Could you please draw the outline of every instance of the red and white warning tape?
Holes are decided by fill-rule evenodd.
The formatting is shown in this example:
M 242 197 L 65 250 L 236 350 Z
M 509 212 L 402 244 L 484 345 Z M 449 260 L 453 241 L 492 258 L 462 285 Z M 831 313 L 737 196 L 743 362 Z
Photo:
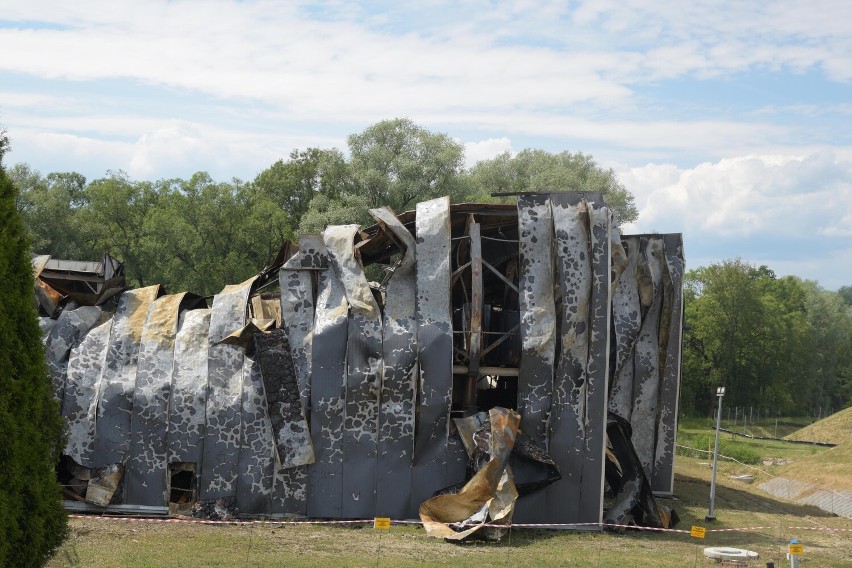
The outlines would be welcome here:
M 374 519 L 340 520 L 233 520 L 229 521 L 196 519 L 172 518 L 155 518 L 97 515 L 69 514 L 70 518 L 119 521 L 134 523 L 229 525 L 368 525 L 374 523 Z M 548 523 L 544 524 L 526 523 L 515 523 L 510 525 L 490 524 L 484 524 L 479 526 L 498 528 L 574 528 L 583 527 L 620 528 L 660 532 L 690 534 L 691 530 L 679 529 L 670 529 L 621 524 L 599 523 Z M 713 533 L 784 529 L 835 532 L 852 532 L 852 528 L 812 527 L 794 526 L 781 527 L 774 526 L 757 526 L 749 527 L 706 529 L 706 533 Z M 391 523 L 399 525 L 422 525 L 422 521 L 406 520 L 392 520 Z

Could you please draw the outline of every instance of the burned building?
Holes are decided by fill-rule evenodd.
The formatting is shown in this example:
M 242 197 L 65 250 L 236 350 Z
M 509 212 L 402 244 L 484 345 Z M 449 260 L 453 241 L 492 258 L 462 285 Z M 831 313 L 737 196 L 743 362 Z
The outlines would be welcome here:
M 190 293 L 162 295 L 158 286 L 126 290 L 117 295 L 86 300 L 64 294 L 53 312 L 43 301 L 45 342 L 54 387 L 70 432 L 60 468 L 69 500 L 116 508 L 226 516 L 234 513 L 347 519 L 441 517 L 440 499 L 464 499 L 479 477 L 514 522 L 595 525 L 609 519 L 668 525 L 671 519 L 654 502 L 653 493 L 671 493 L 681 354 L 683 250 L 680 234 L 620 236 L 602 196 L 596 193 L 519 194 L 516 205 L 450 205 L 448 197 L 427 201 L 398 216 L 386 208 L 373 210 L 374 227 L 334 226 L 283 249 L 279 261 L 243 283 L 227 286 L 208 304 Z M 486 510 L 480 496 L 466 507 Z

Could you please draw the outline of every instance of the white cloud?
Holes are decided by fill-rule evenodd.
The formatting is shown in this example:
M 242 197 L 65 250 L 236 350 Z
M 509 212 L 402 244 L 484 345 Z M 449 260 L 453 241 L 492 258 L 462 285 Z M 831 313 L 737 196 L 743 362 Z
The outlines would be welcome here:
M 464 143 L 465 155 L 465 167 L 470 168 L 480 161 L 491 159 L 502 153 L 512 150 L 511 139 L 504 137 L 499 138 L 491 138 L 475 142 L 470 142 Z

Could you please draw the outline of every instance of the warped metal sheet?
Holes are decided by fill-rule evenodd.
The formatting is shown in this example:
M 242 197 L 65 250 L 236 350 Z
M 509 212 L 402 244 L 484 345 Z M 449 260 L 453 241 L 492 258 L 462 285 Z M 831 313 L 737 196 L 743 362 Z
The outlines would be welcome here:
M 247 356 L 243 359 L 242 416 L 242 433 L 239 450 L 239 466 L 236 486 L 237 492 L 237 503 L 240 510 L 256 513 L 268 513 L 273 489 L 273 470 L 275 463 L 272 424 L 267 409 L 267 401 L 265 387 L 261 374 L 261 366 L 255 358 Z
M 168 463 L 187 462 L 200 464 L 202 457 L 203 442 L 205 434 L 208 366 L 208 334 L 211 316 L 211 309 L 184 310 L 180 315 L 178 331 L 175 340 L 174 363 L 172 378 L 172 389 L 168 431 Z
M 206 411 L 206 425 L 200 481 L 200 499 L 205 500 L 236 496 L 236 482 L 238 474 L 239 448 L 242 426 L 240 407 L 242 397 L 244 348 L 220 342 L 225 338 L 245 325 L 248 298 L 255 277 L 237 285 L 226 286 L 221 293 L 214 296 L 208 339 L 209 351 L 208 358 L 208 393 Z
M 94 458 L 96 467 L 125 462 L 129 456 L 131 419 L 139 350 L 143 328 L 151 307 L 159 292 L 159 285 L 125 291 L 121 296 L 112 323 L 112 328 L 101 380 L 94 440 Z
M 341 515 L 345 518 L 362 518 L 374 515 L 377 466 L 378 411 L 382 374 L 382 324 L 381 313 L 354 249 L 354 237 L 358 229 L 357 225 L 329 226 L 323 234 L 330 261 L 343 285 L 350 310 L 346 359 L 346 391 L 343 436 L 343 466 L 344 470 Z
M 342 493 L 342 452 L 343 418 L 345 395 L 345 366 L 347 345 L 348 307 L 343 286 L 333 269 L 329 268 L 318 272 L 314 335 L 312 344 L 311 413 L 310 424 L 312 438 L 315 442 L 315 463 L 308 467 L 308 516 L 336 518 L 341 516 Z M 312 253 L 305 257 L 315 259 L 318 270 L 322 264 L 327 266 L 327 253 L 323 243 L 316 243 Z
M 657 406 L 660 386 L 659 361 L 659 326 L 662 298 L 661 294 L 663 255 L 663 242 L 661 238 L 650 238 L 642 237 L 640 243 L 639 276 L 639 294 L 644 314 L 635 350 L 633 397 L 633 408 L 631 417 L 632 435 L 632 442 L 647 476 L 650 480 L 654 462 Z
M 167 502 L 167 431 L 168 427 L 175 339 L 179 321 L 179 307 L 186 293 L 162 296 L 154 301 L 143 328 L 138 358 L 131 422 L 130 450 L 125 472 L 126 492 L 125 502 L 148 506 L 161 506 Z
M 663 235 L 665 260 L 665 279 L 667 333 L 665 342 L 661 342 L 660 348 L 664 351 L 664 366 L 660 380 L 659 416 L 653 473 L 651 477 L 652 491 L 672 494 L 674 481 L 674 451 L 677 422 L 680 380 L 683 316 L 683 284 L 684 264 L 682 238 L 680 234 Z
M 87 467 L 93 467 L 95 418 L 102 373 L 108 346 L 112 321 L 106 321 L 89 332 L 72 352 L 69 359 L 66 386 L 62 409 L 62 414 L 68 426 L 68 436 L 65 453 L 78 464 Z
M 520 428 L 534 443 L 543 448 L 547 446 L 547 426 L 552 401 L 556 332 L 556 319 L 554 293 L 553 224 L 551 205 L 547 195 L 523 195 L 518 197 L 519 270 L 519 294 L 522 352 L 517 387 L 517 408 L 520 415 Z M 542 521 L 547 509 L 546 492 L 538 490 L 518 501 L 516 515 L 520 522 Z M 533 469 L 521 460 L 511 466 L 518 480 L 522 480 Z
M 638 267 L 640 240 L 637 236 L 623 239 L 622 244 L 627 254 L 627 263 L 617 283 L 612 302 L 612 313 L 615 342 L 615 361 L 610 390 L 609 411 L 630 422 L 633 405 L 634 350 L 641 326 L 642 313 L 638 287 Z
M 587 199 L 590 223 L 590 245 L 592 280 L 589 302 L 589 355 L 586 378 L 586 411 L 584 429 L 585 442 L 581 473 L 581 490 L 578 522 L 598 522 L 602 520 L 604 484 L 604 454 L 606 446 L 606 433 L 610 339 L 610 268 L 611 264 L 610 235 L 611 214 L 599 195 L 595 200 L 590 193 Z
M 411 516 L 408 503 L 411 490 L 411 464 L 414 448 L 415 412 L 417 358 L 415 306 L 416 302 L 415 253 L 416 244 L 412 235 L 388 208 L 370 210 L 377 223 L 399 244 L 402 256 L 387 284 L 383 326 L 383 344 L 384 374 L 381 387 L 378 445 L 378 467 L 379 477 L 376 487 L 376 516 L 406 519 Z
M 100 320 L 102 313 L 101 307 L 89 306 L 75 307 L 69 303 L 56 320 L 44 318 L 54 323 L 44 336 L 44 342 L 49 371 L 54 391 L 54 396 L 59 402 L 61 407 L 64 396 L 68 362 L 71 350 L 76 347 L 89 330 Z
M 452 402 L 452 326 L 450 296 L 450 223 L 449 198 L 445 197 L 416 204 L 416 213 L 417 343 L 419 362 L 418 399 L 419 413 L 417 418 L 412 476 L 411 509 L 415 510 L 436 491 L 464 478 L 447 480 L 449 421 Z
M 551 415 L 549 451 L 562 473 L 562 479 L 547 487 L 548 518 L 579 519 L 582 465 L 585 455 L 585 437 L 588 351 L 589 345 L 589 303 L 593 277 L 590 253 L 589 214 L 586 202 L 576 194 L 551 194 L 557 254 L 557 276 L 561 294 L 561 341 L 554 384 L 554 394 Z

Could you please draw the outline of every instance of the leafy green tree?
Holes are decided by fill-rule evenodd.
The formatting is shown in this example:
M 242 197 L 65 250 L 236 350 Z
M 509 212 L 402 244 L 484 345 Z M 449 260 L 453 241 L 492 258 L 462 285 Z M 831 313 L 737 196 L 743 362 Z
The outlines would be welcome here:
M 603 193 L 614 215 L 615 222 L 618 226 L 637 220 L 638 212 L 632 194 L 618 181 L 613 170 L 600 168 L 590 155 L 566 152 L 552 153 L 537 149 L 526 149 L 513 156 L 508 151 L 490 160 L 480 161 L 468 171 L 466 187 L 468 201 L 489 201 L 492 193 L 584 191 L 598 191 Z
M 60 501 L 55 469 L 61 444 L 62 421 L 50 387 L 33 298 L 33 280 L 28 235 L 16 206 L 18 192 L 2 165 L 2 156 L 9 143 L 0 131 L 0 269 L 0 280 L 3 284 L 0 294 L 0 441 L 0 566 L 30 567 L 43 565 L 65 536 L 67 519 Z

